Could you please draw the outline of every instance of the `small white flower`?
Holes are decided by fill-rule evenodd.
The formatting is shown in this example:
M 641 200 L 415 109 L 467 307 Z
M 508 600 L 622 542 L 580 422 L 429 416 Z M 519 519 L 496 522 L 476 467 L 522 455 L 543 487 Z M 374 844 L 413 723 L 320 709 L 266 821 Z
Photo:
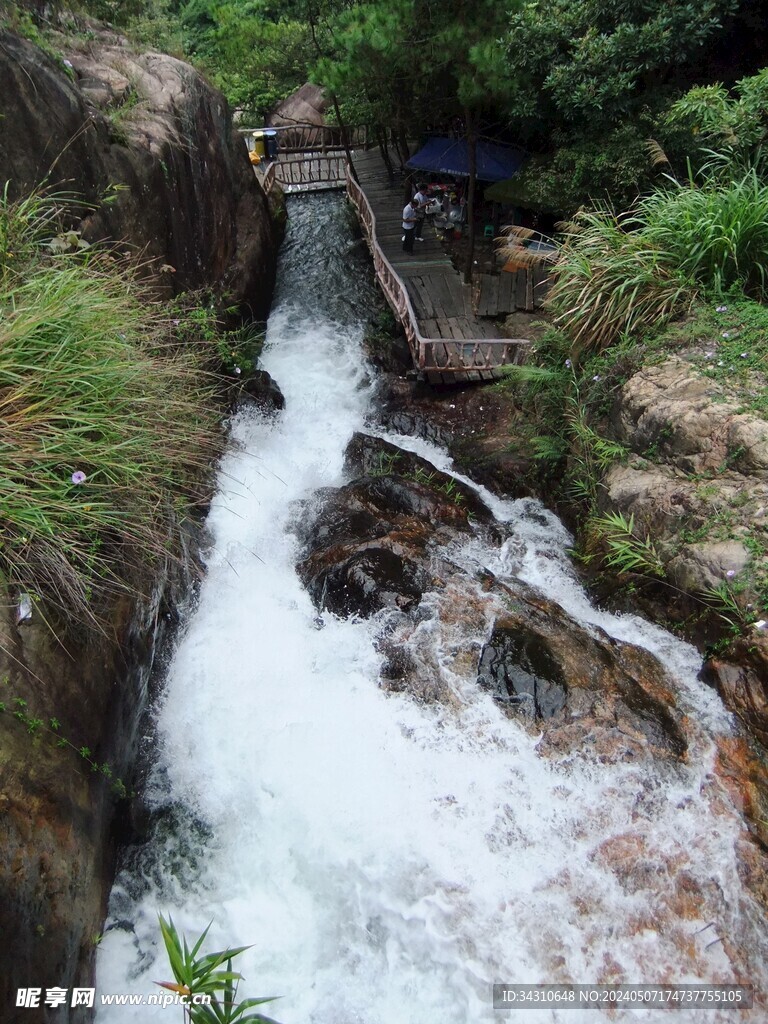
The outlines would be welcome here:
M 571 368 L 572 364 L 571 360 L 570 359 L 566 359 L 565 361 L 565 365 L 567 368 Z
M 742 352 L 739 357 L 743 359 L 748 358 L 748 352 Z
M 725 338 L 723 339 L 728 339 L 730 336 L 730 331 L 725 331 L 721 333 L 721 337 Z
M 716 307 L 716 312 L 720 313 L 725 312 L 729 309 L 728 308 L 727 305 L 720 305 Z
M 597 382 L 601 380 L 601 378 L 599 374 L 595 374 L 592 379 Z
M 736 574 L 735 570 L 728 570 L 725 575 L 728 579 L 732 579 Z
M 235 365 L 234 370 L 235 375 L 240 375 L 242 371 L 240 367 Z

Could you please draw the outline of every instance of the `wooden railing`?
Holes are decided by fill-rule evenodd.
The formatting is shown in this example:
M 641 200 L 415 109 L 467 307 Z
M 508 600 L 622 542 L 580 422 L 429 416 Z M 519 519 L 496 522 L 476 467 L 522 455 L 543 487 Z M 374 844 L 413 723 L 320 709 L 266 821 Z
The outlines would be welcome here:
M 256 172 L 264 190 L 268 195 L 277 182 L 285 191 L 311 191 L 326 188 L 342 188 L 346 182 L 346 162 L 343 154 L 339 155 L 330 154 L 325 156 L 314 154 L 302 158 L 296 157 L 284 158 L 269 162 L 266 166 L 260 165 Z
M 344 142 L 340 126 L 324 125 L 297 124 L 274 129 L 277 133 L 277 150 L 282 153 L 295 153 L 311 151 L 323 151 L 344 150 Z M 375 138 L 367 125 L 347 126 L 347 137 L 350 148 L 366 148 Z
M 325 155 L 313 153 L 278 159 L 272 163 L 274 178 L 286 189 L 306 187 L 342 187 L 346 182 L 346 160 L 344 154 L 331 154 Z
M 282 154 L 343 151 L 345 147 L 341 127 L 333 125 L 298 124 L 265 129 L 276 133 L 277 151 Z M 368 125 L 347 126 L 347 136 L 350 148 L 366 148 L 377 143 L 376 132 Z M 239 131 L 245 136 L 250 136 L 254 130 L 266 130 L 264 129 L 240 128 Z M 391 130 L 386 129 L 386 136 L 391 140 Z
M 384 254 L 377 240 L 375 216 L 362 189 L 347 168 L 347 192 L 358 213 L 372 256 L 378 281 L 390 306 L 404 329 L 414 363 L 421 370 L 430 370 L 447 373 L 462 371 L 490 370 L 504 364 L 521 362 L 527 346 L 531 343 L 526 339 L 444 339 L 424 337 L 419 331 L 417 319 L 406 287 Z

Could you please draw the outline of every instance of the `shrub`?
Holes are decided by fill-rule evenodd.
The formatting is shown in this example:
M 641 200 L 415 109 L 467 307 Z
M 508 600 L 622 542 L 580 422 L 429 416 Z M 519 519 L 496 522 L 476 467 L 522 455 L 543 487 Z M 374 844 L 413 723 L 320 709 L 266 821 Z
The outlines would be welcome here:
M 627 332 L 647 331 L 688 308 L 700 292 L 718 299 L 736 287 L 761 302 L 768 298 L 768 186 L 763 185 L 753 168 L 734 181 L 723 183 L 713 178 L 702 184 L 673 182 L 640 201 L 632 212 L 619 216 L 605 209 L 580 211 L 563 229 L 564 239 L 557 253 L 547 305 L 554 311 L 554 323 L 570 337 L 575 354 L 602 350 Z

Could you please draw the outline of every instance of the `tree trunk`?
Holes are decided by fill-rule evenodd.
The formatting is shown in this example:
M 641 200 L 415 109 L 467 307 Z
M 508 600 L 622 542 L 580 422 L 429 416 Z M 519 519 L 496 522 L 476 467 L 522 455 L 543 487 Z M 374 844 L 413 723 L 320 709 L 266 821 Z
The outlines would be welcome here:
M 331 97 L 335 113 L 336 113 L 337 121 L 341 129 L 342 141 L 344 147 L 346 158 L 353 180 L 359 184 L 359 180 L 352 158 L 352 153 L 350 148 L 348 131 L 346 124 L 342 119 L 336 95 L 332 92 Z
M 473 113 L 469 108 L 465 108 L 465 119 L 468 149 L 468 166 L 469 172 L 467 202 L 468 230 L 468 253 L 464 276 L 464 281 L 467 285 L 472 283 L 475 247 L 475 218 L 474 213 L 477 170 L 477 140 Z
M 382 158 L 385 165 L 390 183 L 394 183 L 394 170 L 388 148 L 386 136 L 386 131 L 383 129 L 376 129 L 377 141 Z

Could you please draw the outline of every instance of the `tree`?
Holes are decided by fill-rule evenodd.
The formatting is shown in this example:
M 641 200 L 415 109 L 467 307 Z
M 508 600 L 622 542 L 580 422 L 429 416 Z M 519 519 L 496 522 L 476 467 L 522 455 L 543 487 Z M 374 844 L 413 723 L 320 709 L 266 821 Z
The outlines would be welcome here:
M 652 133 L 655 120 L 679 94 L 693 63 L 712 42 L 725 19 L 737 8 L 736 0 L 702 0 L 696 3 L 661 0 L 551 0 L 546 4 L 527 4 L 511 16 L 506 41 L 508 76 L 514 84 L 507 110 L 510 126 L 518 135 L 519 141 L 542 154 L 535 168 L 550 183 L 545 188 L 528 173 L 528 189 L 521 189 L 520 204 L 538 204 L 567 213 L 603 189 L 622 206 L 631 202 L 648 169 L 641 143 Z M 614 179 L 604 162 L 604 151 L 631 153 L 635 164 L 631 169 L 625 156 Z M 584 185 L 574 190 L 573 174 L 577 169 Z M 635 131 L 635 144 L 626 150 L 627 140 Z
M 407 140 L 416 138 L 426 126 L 442 126 L 458 118 L 462 120 L 469 146 L 469 173 L 468 202 L 470 249 L 466 277 L 471 276 L 474 229 L 475 148 L 485 113 L 509 88 L 502 48 L 498 42 L 508 22 L 508 7 L 495 0 L 477 0 L 469 9 L 463 0 L 446 0 L 438 5 L 429 0 L 372 0 L 345 11 L 335 19 L 333 33 L 334 47 L 330 55 L 318 62 L 314 77 L 347 104 L 354 103 L 365 108 L 378 128 L 393 128 L 407 157 Z

